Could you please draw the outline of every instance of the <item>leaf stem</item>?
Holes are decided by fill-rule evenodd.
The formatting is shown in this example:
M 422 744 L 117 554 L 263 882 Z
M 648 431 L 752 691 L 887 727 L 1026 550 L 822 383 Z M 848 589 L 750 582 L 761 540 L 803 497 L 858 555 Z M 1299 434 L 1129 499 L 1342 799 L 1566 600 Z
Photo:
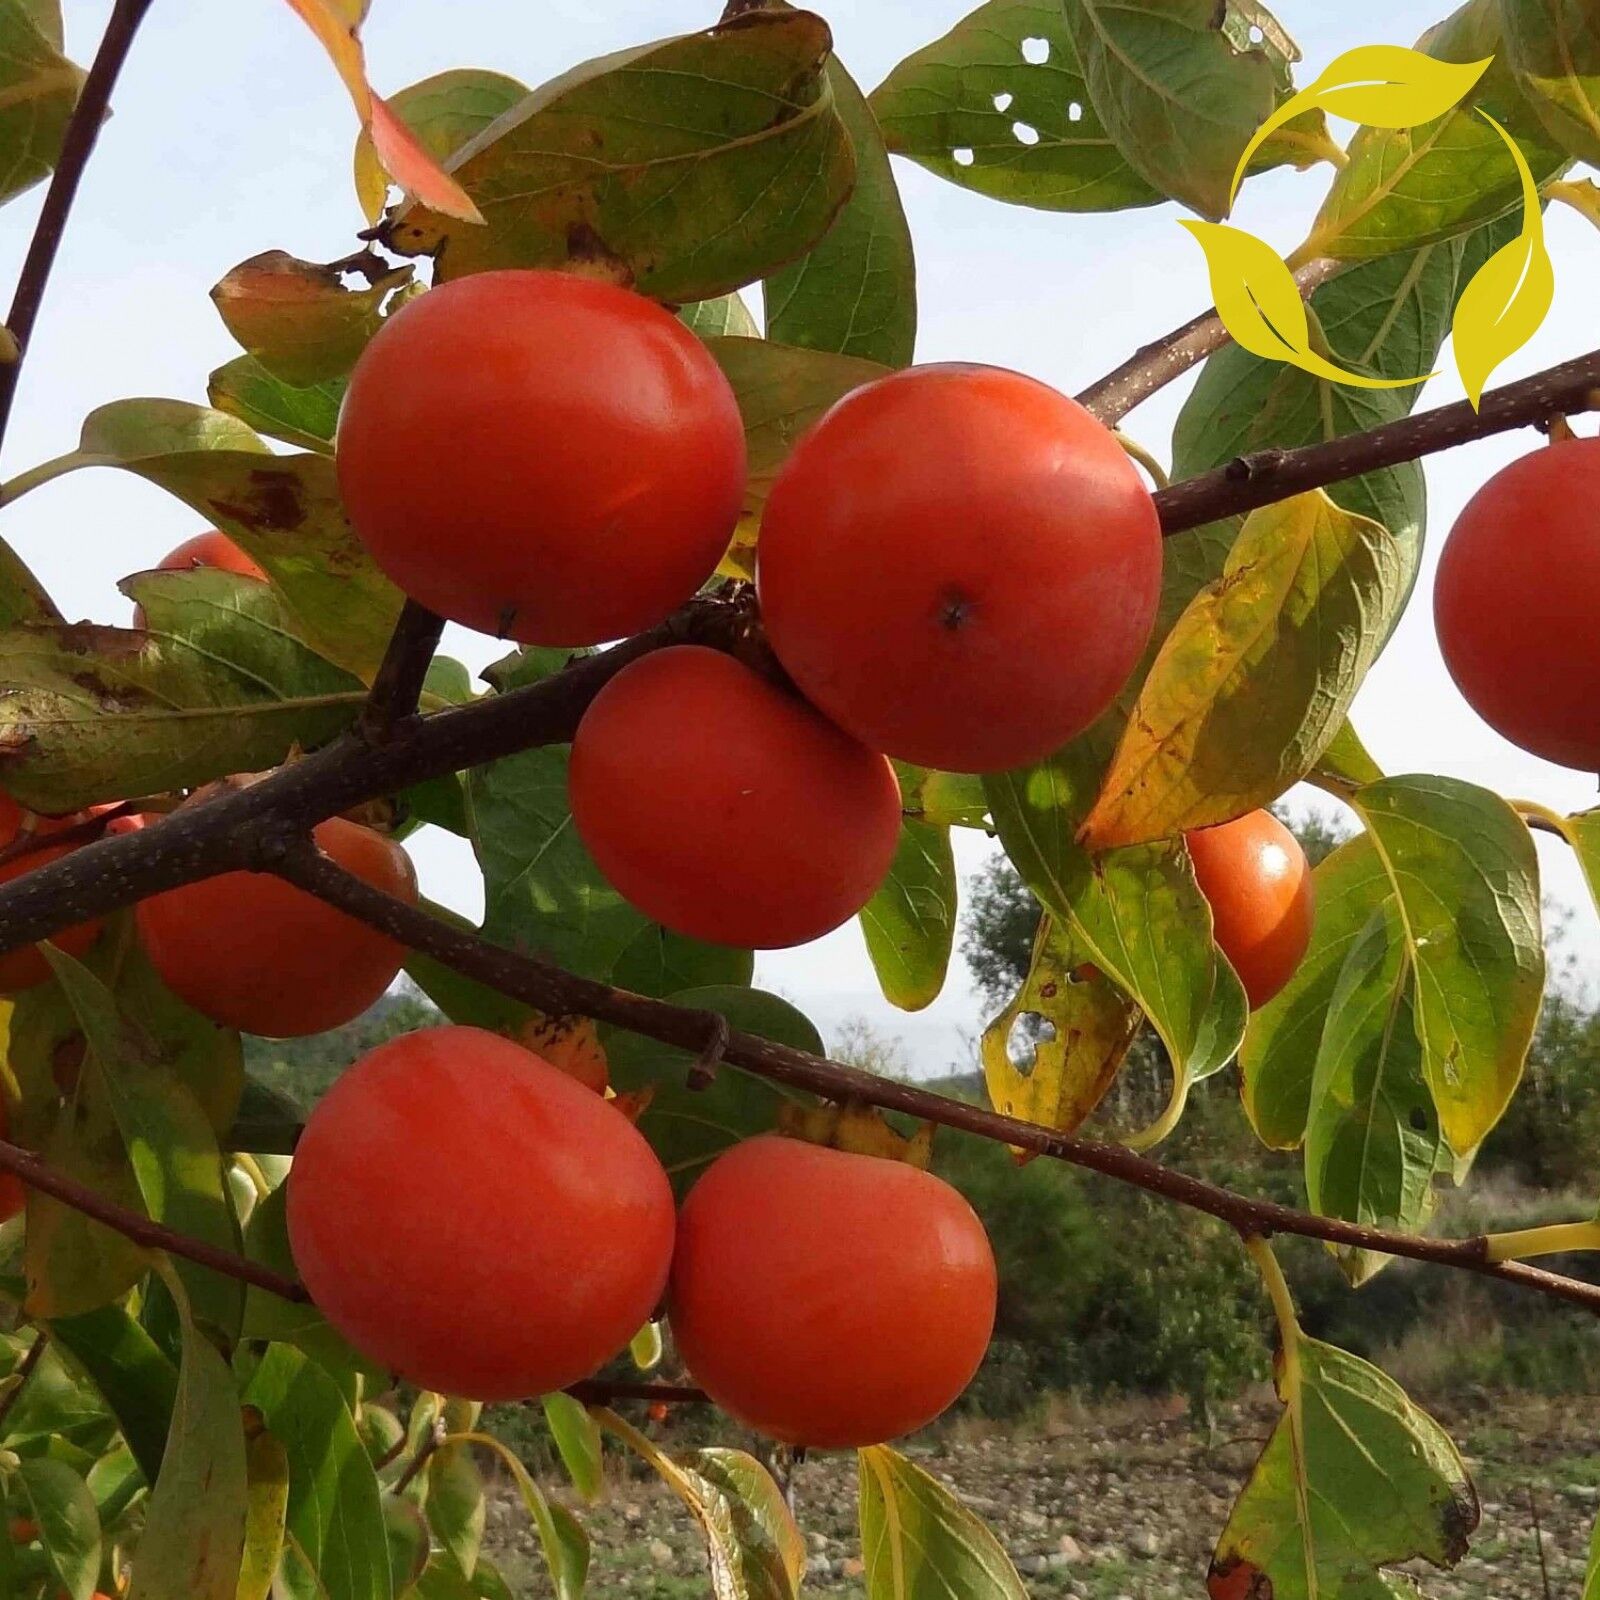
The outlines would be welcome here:
M 1600 1220 L 1593 1219 L 1485 1235 L 1487 1259 L 1497 1262 L 1516 1260 L 1551 1254 L 1586 1251 L 1600 1251 Z
M 1251 1235 L 1244 1238 L 1245 1247 L 1261 1276 L 1268 1293 L 1279 1330 L 1286 1363 L 1293 1357 L 1297 1368 L 1298 1344 L 1302 1333 L 1286 1278 L 1268 1241 L 1262 1235 Z

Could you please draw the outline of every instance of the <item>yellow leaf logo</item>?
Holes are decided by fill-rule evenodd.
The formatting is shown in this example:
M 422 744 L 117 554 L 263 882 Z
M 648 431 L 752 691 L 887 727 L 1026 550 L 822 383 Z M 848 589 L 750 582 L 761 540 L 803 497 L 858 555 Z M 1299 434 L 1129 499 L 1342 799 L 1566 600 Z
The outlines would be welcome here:
M 1261 125 L 1241 156 L 1234 174 L 1231 196 L 1236 196 L 1249 162 L 1261 144 L 1283 124 L 1312 109 L 1369 125 L 1388 128 L 1405 128 L 1440 117 L 1457 105 L 1475 86 L 1493 58 L 1470 63 L 1444 62 L 1409 48 L 1382 44 L 1355 48 L 1338 56 L 1311 84 L 1288 99 Z
M 1530 340 L 1550 310 L 1554 293 L 1554 270 L 1544 242 L 1543 218 L 1535 181 L 1518 145 L 1495 119 L 1480 109 L 1478 114 L 1493 126 L 1508 148 L 1519 172 L 1523 193 L 1523 226 L 1518 236 L 1500 249 L 1479 268 L 1459 297 L 1452 326 L 1456 367 L 1475 411 L 1485 385 L 1496 367 Z
M 1423 382 L 1433 374 L 1385 380 L 1346 369 L 1313 349 L 1307 310 L 1291 271 L 1280 256 L 1256 236 L 1232 226 L 1184 219 L 1181 224 L 1193 233 L 1206 255 L 1217 313 L 1233 339 L 1252 354 L 1289 363 L 1323 379 L 1363 388 L 1395 388 Z

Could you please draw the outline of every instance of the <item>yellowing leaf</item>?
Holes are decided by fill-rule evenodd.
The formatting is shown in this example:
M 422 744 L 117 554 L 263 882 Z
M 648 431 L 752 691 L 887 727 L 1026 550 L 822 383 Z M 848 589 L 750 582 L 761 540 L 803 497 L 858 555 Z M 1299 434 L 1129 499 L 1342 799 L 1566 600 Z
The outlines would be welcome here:
M 1444 62 L 1407 47 L 1383 44 L 1354 48 L 1336 57 L 1315 81 L 1280 105 L 1258 130 L 1237 162 L 1231 193 L 1236 195 L 1252 155 L 1277 128 L 1306 110 L 1319 110 L 1367 125 L 1391 128 L 1410 127 L 1444 115 L 1473 89 L 1492 58 L 1469 63 Z
M 1600 228 L 1600 186 L 1592 179 L 1553 182 L 1545 185 L 1542 192 L 1548 199 L 1561 201 L 1576 210 L 1591 222 Z
M 1388 389 L 1424 382 L 1431 373 L 1414 377 L 1382 378 L 1347 370 L 1312 350 L 1307 312 L 1294 277 L 1284 260 L 1263 241 L 1248 232 L 1228 225 L 1181 219 L 1205 251 L 1217 313 L 1237 344 L 1252 354 L 1292 364 L 1321 378 L 1362 388 Z
M 1516 164 L 1523 190 L 1523 226 L 1520 234 L 1488 259 L 1464 288 L 1456 307 L 1452 330 L 1456 366 L 1475 410 L 1479 406 L 1483 388 L 1496 367 L 1527 343 L 1538 330 L 1554 302 L 1554 271 L 1544 240 L 1542 215 L 1536 183 L 1519 146 L 1495 119 L 1480 110 L 1478 114 L 1498 131 Z

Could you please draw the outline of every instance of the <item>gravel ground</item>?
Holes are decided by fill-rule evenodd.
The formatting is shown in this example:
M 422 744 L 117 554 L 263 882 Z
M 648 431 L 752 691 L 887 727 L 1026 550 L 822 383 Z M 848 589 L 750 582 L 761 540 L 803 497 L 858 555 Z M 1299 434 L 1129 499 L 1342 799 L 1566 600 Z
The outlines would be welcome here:
M 1221 1412 L 1212 1439 L 1166 1407 L 1143 1405 L 1061 1415 L 1041 1427 L 1016 1431 L 960 1425 L 913 1442 L 906 1452 L 955 1488 L 1004 1540 L 1035 1600 L 1204 1600 L 1206 1563 L 1230 1505 L 1275 1418 L 1274 1406 L 1259 1399 Z M 1432 1406 L 1466 1455 L 1485 1508 L 1470 1554 L 1452 1574 L 1419 1564 L 1413 1575 L 1432 1600 L 1580 1600 L 1590 1531 L 1600 1505 L 1600 1397 L 1495 1397 Z M 587 1594 L 594 1600 L 699 1600 L 710 1593 L 698 1538 L 678 1503 L 655 1483 L 631 1478 L 614 1480 L 599 1506 L 578 1507 L 596 1547 Z M 798 1515 L 812 1551 L 806 1591 L 839 1600 L 862 1600 L 852 1456 L 827 1456 L 805 1462 L 794 1476 Z M 520 1597 L 550 1594 L 519 1504 L 508 1491 L 491 1502 L 486 1544 Z M 1544 1574 L 1534 1533 L 1534 1512 L 1541 1528 Z

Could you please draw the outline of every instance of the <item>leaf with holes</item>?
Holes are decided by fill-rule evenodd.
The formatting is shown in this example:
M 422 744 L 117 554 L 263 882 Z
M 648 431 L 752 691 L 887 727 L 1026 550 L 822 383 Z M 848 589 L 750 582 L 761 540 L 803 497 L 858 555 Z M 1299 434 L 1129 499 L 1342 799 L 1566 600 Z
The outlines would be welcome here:
M 886 879 L 859 915 L 871 963 L 887 1000 L 904 1010 L 919 1010 L 931 1003 L 942 989 L 954 941 L 958 887 L 948 826 L 909 815 L 903 819 L 897 849 Z M 922 808 L 923 770 L 900 764 L 897 768 L 905 811 L 913 814 Z
M 1168 633 L 1142 685 L 1095 803 L 1079 834 L 1090 850 L 1144 843 L 1230 820 L 1274 800 L 1306 775 L 1339 729 L 1405 597 L 1403 563 L 1394 541 L 1383 526 L 1340 509 L 1324 492 L 1315 491 L 1256 510 L 1247 518 L 1219 579 L 1193 600 Z
M 755 570 L 755 550 L 761 513 L 776 475 L 801 437 L 833 404 L 858 387 L 887 375 L 889 367 L 856 357 L 796 349 L 760 339 L 708 338 L 708 347 L 733 389 L 745 428 L 748 468 L 742 514 L 722 569 L 724 575 L 751 578 Z
M 0 0 L 0 205 L 48 176 L 55 166 L 69 120 L 79 97 L 85 74 L 62 55 L 59 0 Z
M 281 601 L 268 586 L 214 569 L 142 574 L 123 586 L 146 612 L 146 631 L 77 624 L 24 624 L 0 635 L 0 772 L 10 793 L 40 810 L 62 812 L 95 802 L 193 787 L 234 772 L 258 771 L 279 764 L 293 747 L 323 743 L 355 719 L 365 698 L 361 682 L 314 653 L 290 632 Z
M 241 356 L 212 372 L 207 388 L 210 405 L 241 420 L 250 428 L 303 450 L 330 454 L 345 385 L 340 377 L 302 388 L 281 382 L 251 356 Z
M 868 1600 L 1026 1600 L 1026 1593 L 1004 1548 L 989 1529 L 933 1476 L 889 1447 L 880 1445 L 858 1451 L 859 1519 Z
M 872 110 L 855 82 L 835 56 L 825 68 L 828 86 L 856 158 L 855 187 L 828 231 L 803 257 L 767 277 L 763 287 L 767 335 L 780 343 L 875 360 L 896 368 L 912 362 L 916 327 L 916 280 L 912 239 L 882 134 Z
M 272 376 L 291 386 L 306 387 L 344 376 L 382 322 L 383 308 L 391 295 L 411 282 L 414 270 L 407 265 L 379 274 L 359 288 L 347 287 L 338 268 L 302 261 L 278 249 L 252 257 L 232 269 L 212 288 L 211 298 L 230 334 Z
M 1424 1076 L 1415 1016 L 1415 976 L 1391 900 L 1375 910 L 1347 953 L 1330 999 L 1312 1082 L 1305 1145 L 1307 1196 L 1315 1212 L 1367 1225 L 1421 1233 L 1435 1209 L 1435 1173 L 1453 1167 Z M 1353 1284 L 1365 1282 L 1393 1258 L 1376 1252 L 1342 1246 L 1335 1252 Z
M 1051 915 L 1041 916 L 1027 976 L 1012 1002 L 985 1028 L 979 1045 L 989 1100 L 999 1113 L 1073 1132 L 1097 1106 L 1110 1085 L 1143 1019 L 1139 1009 L 1082 957 L 1070 935 L 1060 931 Z M 1013 1061 L 1010 1048 L 1019 1021 L 1038 1016 L 1049 1028 L 1032 1041 L 1032 1061 L 1023 1069 Z
M 1541 1003 L 1545 975 L 1537 859 L 1527 827 L 1506 802 L 1485 790 L 1449 777 L 1394 777 L 1365 787 L 1352 797 L 1392 884 L 1402 935 L 1416 973 L 1416 1029 L 1423 1048 L 1423 1072 L 1436 1103 L 1443 1132 L 1456 1156 L 1469 1156 L 1499 1119 L 1520 1079 Z
M 1517 82 L 1550 134 L 1572 156 L 1591 165 L 1600 164 L 1600 19 L 1589 0 L 1500 0 L 1505 55 Z
M 833 103 L 825 71 L 832 40 L 822 19 L 805 11 L 750 12 L 700 32 L 587 63 L 542 86 L 458 153 L 451 170 L 483 212 L 485 227 L 466 227 L 422 206 L 405 210 L 389 226 L 390 243 L 405 254 L 433 254 L 442 280 L 496 267 L 581 267 L 667 301 L 703 300 L 733 290 L 800 256 L 823 235 L 848 195 L 855 176 L 849 139 Z
M 1276 1600 L 1401 1600 L 1403 1579 L 1387 1577 L 1380 1569 L 1419 1557 L 1445 1569 L 1459 1561 L 1480 1518 L 1479 1500 L 1464 1463 L 1443 1429 L 1380 1370 L 1332 1346 L 1306 1338 L 1295 1330 L 1290 1349 L 1280 1358 L 1276 1380 L 1284 1411 L 1238 1499 L 1211 1562 L 1207 1585 L 1211 1600 L 1245 1600 L 1254 1595 L 1271 1595 Z

